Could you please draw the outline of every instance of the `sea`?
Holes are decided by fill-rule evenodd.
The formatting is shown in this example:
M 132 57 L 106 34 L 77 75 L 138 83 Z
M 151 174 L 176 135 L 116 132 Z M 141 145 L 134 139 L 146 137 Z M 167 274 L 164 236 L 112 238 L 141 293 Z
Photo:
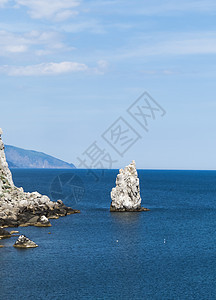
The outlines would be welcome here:
M 0 299 L 156 299 L 216 299 L 216 171 L 138 170 L 141 191 L 142 205 L 151 210 L 147 212 L 110 213 L 109 209 L 111 201 L 110 192 L 114 186 L 118 170 L 65 170 L 13 169 L 12 173 L 15 184 L 23 187 L 25 191 L 30 192 L 37 191 L 50 197 L 54 200 L 62 199 L 65 204 L 81 211 L 81 213 L 51 220 L 52 226 L 47 228 L 29 227 L 18 228 L 19 232 L 37 243 L 40 247 L 32 249 L 17 249 L 13 247 L 16 237 L 0 241 L 5 247 L 0 249 Z

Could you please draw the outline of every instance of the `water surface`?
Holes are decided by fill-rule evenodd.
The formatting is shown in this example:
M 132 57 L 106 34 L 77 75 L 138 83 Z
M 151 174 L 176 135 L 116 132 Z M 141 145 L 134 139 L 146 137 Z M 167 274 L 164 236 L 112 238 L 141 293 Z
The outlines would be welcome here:
M 85 170 L 19 170 L 13 169 L 13 177 L 16 185 L 24 187 L 25 191 L 37 191 L 51 196 L 55 192 L 59 192 L 66 204 L 81 210 L 81 213 L 56 220 L 50 220 L 53 226 L 49 228 L 37 228 L 33 227 L 19 228 L 20 232 L 24 234 L 38 244 L 39 248 L 24 250 L 12 248 L 15 238 L 1 241 L 7 247 L 0 249 L 0 293 L 1 299 L 185 299 L 216 299 L 216 291 L 216 171 L 163 171 L 139 170 L 141 189 L 141 194 L 144 206 L 150 208 L 151 212 L 133 213 L 109 213 L 110 192 L 115 183 L 118 170 L 96 171 L 99 181 Z M 66 181 L 70 176 L 74 178 L 76 185 L 82 184 L 80 196 L 78 190 L 71 192 L 70 182 Z M 60 177 L 61 188 L 56 182 Z M 82 198 L 83 188 L 86 192 Z

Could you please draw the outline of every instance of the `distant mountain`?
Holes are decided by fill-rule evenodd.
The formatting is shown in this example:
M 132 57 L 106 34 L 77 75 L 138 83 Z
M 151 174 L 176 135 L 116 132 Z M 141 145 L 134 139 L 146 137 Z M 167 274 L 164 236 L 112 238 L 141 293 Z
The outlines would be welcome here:
M 5 145 L 5 150 L 6 158 L 10 169 L 11 168 L 42 168 L 55 169 L 53 168 L 60 169 L 73 169 L 76 167 L 72 164 L 70 164 L 61 160 L 51 156 L 44 153 L 31 150 L 27 150 L 20 148 L 8 145 Z
M 8 166 L 10 168 L 18 168 L 16 167 L 18 166 L 13 163 L 7 160 Z

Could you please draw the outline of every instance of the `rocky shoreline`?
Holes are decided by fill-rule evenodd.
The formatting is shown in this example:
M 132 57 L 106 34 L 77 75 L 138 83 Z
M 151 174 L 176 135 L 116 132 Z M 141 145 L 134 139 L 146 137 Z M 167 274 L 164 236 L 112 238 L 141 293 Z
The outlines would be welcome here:
M 51 226 L 49 219 L 55 219 L 72 214 L 79 213 L 79 210 L 75 210 L 70 207 L 67 207 L 60 199 L 56 202 L 51 201 L 48 197 L 37 192 L 29 193 L 24 192 L 23 188 L 19 188 L 15 186 L 12 179 L 12 175 L 8 167 L 5 155 L 4 148 L 4 144 L 1 137 L 2 135 L 2 129 L 0 129 L 0 227 L 2 228 L 6 227 L 31 226 L 37 226 L 46 227 Z
M 10 232 L 2 228 L 0 228 L 0 240 L 5 239 L 7 239 L 13 237 L 19 236 L 17 240 L 15 242 L 13 246 L 13 247 L 18 248 L 35 248 L 39 246 L 34 242 L 29 239 L 24 235 L 18 235 L 16 234 L 20 232 L 18 231 L 12 231 Z M 0 248 L 4 248 L 4 245 L 0 245 Z
M 28 226 L 45 227 L 51 227 L 50 219 L 54 219 L 76 213 L 80 213 L 80 211 L 66 206 L 60 199 L 56 202 L 51 201 L 48 197 L 37 192 L 28 193 L 24 192 L 23 187 L 19 188 L 14 185 L 11 172 L 10 171 L 6 160 L 2 138 L 2 131 L 0 128 L 0 240 L 4 238 L 10 238 L 13 234 L 2 228 L 9 227 L 24 227 Z M 125 169 L 120 169 L 116 181 L 116 187 L 111 190 L 111 201 L 110 212 L 137 212 L 148 211 L 150 210 L 141 206 L 141 202 L 139 180 L 134 160 L 130 165 L 126 166 Z M 39 246 L 23 235 L 20 236 L 13 246 L 19 248 L 33 248 Z

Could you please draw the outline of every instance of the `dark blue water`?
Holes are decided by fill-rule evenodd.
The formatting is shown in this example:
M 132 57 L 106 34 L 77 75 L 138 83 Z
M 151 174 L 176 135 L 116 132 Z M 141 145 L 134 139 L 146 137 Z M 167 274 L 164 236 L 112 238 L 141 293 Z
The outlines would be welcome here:
M 13 170 L 13 177 L 16 185 L 23 186 L 26 191 L 38 191 L 50 196 L 53 192 L 59 192 L 66 204 L 81 210 L 81 213 L 56 220 L 51 220 L 53 227 L 49 228 L 19 228 L 20 232 L 24 234 L 40 245 L 37 249 L 19 250 L 12 247 L 15 237 L 1 242 L 7 247 L 0 249 L 0 299 L 7 299 L 216 299 L 216 172 L 212 171 L 139 171 L 141 187 L 141 194 L 144 206 L 150 208 L 151 212 L 133 213 L 109 213 L 110 190 L 114 186 L 117 170 L 111 170 L 104 173 L 97 171 L 99 181 L 92 175 L 83 170 L 68 171 L 54 170 Z M 71 192 L 68 180 L 70 176 L 77 185 L 81 184 L 81 191 Z M 86 192 L 82 198 L 83 188 Z M 57 186 L 57 178 L 60 182 Z

